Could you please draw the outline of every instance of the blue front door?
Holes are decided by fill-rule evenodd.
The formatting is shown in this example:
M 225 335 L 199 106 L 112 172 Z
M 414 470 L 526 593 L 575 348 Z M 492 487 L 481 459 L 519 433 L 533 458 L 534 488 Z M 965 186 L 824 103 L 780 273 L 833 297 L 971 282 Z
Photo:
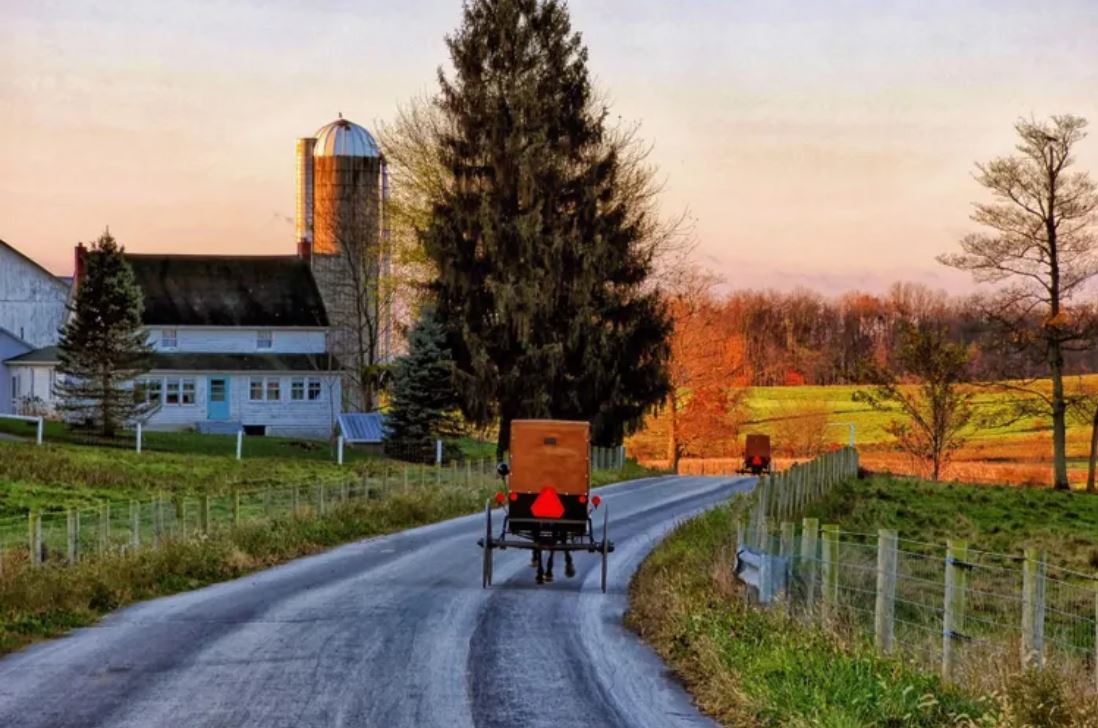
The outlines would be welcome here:
M 225 377 L 209 377 L 208 382 L 208 394 L 207 399 L 209 420 L 228 420 L 230 416 L 229 395 L 229 379 Z

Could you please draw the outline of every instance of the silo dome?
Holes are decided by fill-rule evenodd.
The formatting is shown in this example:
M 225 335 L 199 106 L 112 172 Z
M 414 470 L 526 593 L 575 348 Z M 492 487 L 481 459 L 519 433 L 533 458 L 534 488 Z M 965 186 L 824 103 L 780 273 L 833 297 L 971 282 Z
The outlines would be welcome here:
M 372 135 L 363 127 L 343 118 L 341 114 L 338 119 L 320 128 L 315 135 L 316 140 L 314 150 L 314 157 L 369 157 L 376 158 L 381 157 L 380 147 Z

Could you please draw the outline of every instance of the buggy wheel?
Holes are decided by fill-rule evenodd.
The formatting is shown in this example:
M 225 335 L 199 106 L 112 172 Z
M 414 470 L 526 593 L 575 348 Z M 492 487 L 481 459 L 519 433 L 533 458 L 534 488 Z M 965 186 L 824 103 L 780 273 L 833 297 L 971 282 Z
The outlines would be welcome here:
M 608 506 L 604 512 L 604 521 L 602 545 L 601 584 L 601 591 L 606 594 L 607 586 L 607 573 L 609 548 L 610 542 L 608 536 Z
M 492 568 L 493 564 L 492 545 L 492 531 L 491 504 L 490 500 L 486 502 L 486 529 L 483 550 L 483 563 L 482 588 L 486 588 L 492 584 Z

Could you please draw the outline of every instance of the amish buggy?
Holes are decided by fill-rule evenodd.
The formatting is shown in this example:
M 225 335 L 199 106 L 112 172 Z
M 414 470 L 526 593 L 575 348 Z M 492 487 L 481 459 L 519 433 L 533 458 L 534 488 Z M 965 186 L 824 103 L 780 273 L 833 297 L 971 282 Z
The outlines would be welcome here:
M 739 473 L 750 473 L 757 476 L 764 473 L 769 474 L 771 470 L 771 445 L 769 436 L 761 434 L 750 434 L 746 436 L 743 465 Z
M 495 506 L 505 508 L 498 537 L 493 535 L 493 501 L 489 498 L 485 508 L 485 536 L 477 541 L 483 550 L 483 589 L 492 584 L 493 550 L 512 548 L 532 550 L 531 565 L 536 568 L 536 582 L 540 585 L 553 580 L 554 553 L 564 552 L 566 577 L 574 577 L 573 552 L 582 551 L 601 554 L 601 590 L 606 591 L 608 555 L 615 549 L 608 537 L 608 510 L 599 496 L 590 494 L 590 423 L 552 420 L 516 420 L 511 423 L 511 464 L 500 463 L 497 470 L 504 487 L 494 496 Z M 596 538 L 593 522 L 594 513 L 602 506 L 601 540 Z M 548 552 L 547 569 L 542 560 L 543 552 Z

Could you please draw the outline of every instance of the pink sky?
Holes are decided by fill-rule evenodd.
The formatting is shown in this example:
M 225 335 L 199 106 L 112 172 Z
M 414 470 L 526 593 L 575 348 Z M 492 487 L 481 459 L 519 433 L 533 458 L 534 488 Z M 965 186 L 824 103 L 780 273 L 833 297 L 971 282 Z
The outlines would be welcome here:
M 1058 0 L 1047 2 L 734 2 L 727 0 L 572 0 L 571 11 L 590 48 L 592 72 L 622 119 L 640 121 L 665 185 L 662 203 L 670 215 L 688 210 L 694 222 L 700 258 L 738 287 L 883 290 L 894 279 L 918 280 L 955 291 L 966 289 L 968 277 L 939 267 L 933 260 L 973 227 L 967 218 L 971 201 L 982 197 L 971 176 L 973 162 L 1012 151 L 1011 125 L 1018 116 L 1072 112 L 1092 119 L 1095 129 L 1078 154 L 1080 167 L 1098 172 L 1098 2 Z M 460 21 L 458 0 L 319 2 L 61 2 L 0 0 L 0 237 L 62 275 L 71 272 L 71 250 L 76 241 L 93 239 L 107 225 L 130 251 L 276 253 L 293 251 L 293 141 L 334 118 L 337 112 L 369 127 L 389 118 L 406 98 L 435 90 L 435 69 L 446 61 L 442 37 Z

